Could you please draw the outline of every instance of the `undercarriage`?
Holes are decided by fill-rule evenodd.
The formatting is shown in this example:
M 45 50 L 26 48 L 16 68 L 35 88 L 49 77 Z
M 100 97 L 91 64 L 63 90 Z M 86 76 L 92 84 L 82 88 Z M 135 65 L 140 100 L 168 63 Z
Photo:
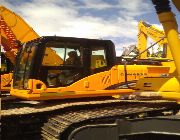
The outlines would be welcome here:
M 179 115 L 179 110 L 180 106 L 176 102 L 163 100 L 146 100 L 142 101 L 138 100 L 125 100 L 115 99 L 107 97 L 103 97 L 99 98 L 89 98 L 73 99 L 43 102 L 38 101 L 12 100 L 9 103 L 7 99 L 2 102 L 1 121 L 2 135 L 2 139 L 32 139 L 45 139 L 78 140 L 85 139 L 89 140 L 104 139 L 110 139 L 114 140 L 119 139 L 141 139 L 145 137 L 150 136 L 149 138 L 158 138 L 172 136 L 176 138 L 180 138 L 180 134 L 178 131 L 180 126 Z

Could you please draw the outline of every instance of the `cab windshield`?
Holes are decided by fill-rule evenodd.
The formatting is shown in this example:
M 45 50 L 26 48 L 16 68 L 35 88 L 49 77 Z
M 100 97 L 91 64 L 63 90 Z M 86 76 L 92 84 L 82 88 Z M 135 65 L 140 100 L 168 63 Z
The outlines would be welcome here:
M 25 43 L 19 53 L 18 56 L 14 74 L 14 79 L 13 84 L 14 88 L 22 89 L 26 89 L 28 84 L 28 81 L 30 73 L 31 66 L 33 57 L 34 57 L 35 48 L 37 44 L 38 43 L 32 42 L 28 42 L 30 43 Z

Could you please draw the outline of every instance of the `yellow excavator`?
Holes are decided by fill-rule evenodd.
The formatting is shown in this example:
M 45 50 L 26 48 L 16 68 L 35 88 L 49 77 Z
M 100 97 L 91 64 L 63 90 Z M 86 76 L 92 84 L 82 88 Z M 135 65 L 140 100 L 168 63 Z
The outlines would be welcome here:
M 115 88 L 125 83 L 134 82 L 145 76 L 148 77 L 161 76 L 167 75 L 173 71 L 176 67 L 169 67 L 170 62 L 165 62 L 173 58 L 172 57 L 168 47 L 167 52 L 163 59 L 150 60 L 142 53 L 147 51 L 147 36 L 151 38 L 161 45 L 167 46 L 167 39 L 163 36 L 165 36 L 164 32 L 159 30 L 154 27 L 148 25 L 144 22 L 139 22 L 138 48 L 140 51 L 140 59 L 137 59 L 129 64 L 122 64 L 116 65 L 115 50 L 114 44 L 109 40 L 101 40 L 80 38 L 60 37 L 55 36 L 53 37 L 42 37 L 28 42 L 24 45 L 22 50 L 19 55 L 20 56 L 16 68 L 14 83 L 14 85 L 11 91 L 11 95 L 32 100 L 41 100 L 60 99 L 71 98 L 107 96 L 115 96 L 127 90 L 127 94 L 133 91 L 129 89 L 117 90 Z M 73 58 L 79 63 L 67 63 L 70 53 L 74 54 L 77 58 Z M 50 49 L 54 51 L 59 58 L 59 60 L 54 58 L 48 52 Z M 142 39 L 141 34 L 146 35 L 146 39 Z M 92 84 L 95 79 L 97 84 Z M 49 63 L 50 59 L 52 63 Z M 26 73 L 27 69 L 29 73 Z M 28 64 L 28 66 L 24 65 Z
M 2 62 L 1 73 L 1 91 L 8 92 L 10 91 L 10 84 L 12 80 L 12 76 L 13 66 L 15 63 L 15 59 L 18 49 L 21 47 L 20 42 L 23 43 L 28 41 L 34 39 L 38 38 L 39 36 L 20 16 L 3 6 L 0 6 L 0 11 L 1 39 L 1 46 L 3 49 L 3 51 L 1 55 Z
M 24 45 L 22 51 L 19 55 L 19 61 L 16 67 L 16 72 L 14 81 L 14 85 L 11 91 L 11 95 L 32 100 L 43 100 L 56 99 L 75 98 L 96 96 L 114 96 L 118 95 L 124 90 L 116 90 L 115 87 L 129 82 L 133 82 L 143 77 L 148 77 L 163 76 L 173 72 L 175 68 L 169 48 L 167 45 L 167 39 L 163 36 L 165 36 L 164 32 L 159 30 L 154 27 L 148 25 L 144 22 L 139 22 L 138 48 L 140 51 L 140 59 L 135 59 L 138 61 L 134 61 L 127 65 L 125 64 L 116 65 L 114 44 L 108 40 L 101 40 L 77 38 L 59 37 L 43 37 L 29 42 Z M 150 59 L 142 53 L 147 51 L 147 36 L 155 40 L 158 44 L 166 46 L 166 55 L 162 58 Z M 69 59 L 69 53 L 73 52 L 76 54 L 78 65 L 75 63 L 69 64 L 65 62 Z M 47 49 L 53 49 L 60 58 L 59 61 L 52 59 L 52 55 L 47 52 Z M 123 89 L 128 93 L 133 90 Z M 47 64 L 51 58 L 52 63 Z M 92 84 L 95 79 L 97 84 Z M 30 68 L 30 72 L 26 73 Z M 146 38 L 141 37 L 146 35 Z M 28 67 L 24 65 L 28 64 Z M 42 61 L 35 61 L 40 60 Z
M 180 43 L 178 33 L 177 24 L 173 14 L 170 9 L 169 0 L 153 0 L 156 9 L 161 23 L 162 22 L 168 42 L 174 61 L 176 67 L 177 75 L 168 75 L 170 68 L 161 66 L 145 66 L 138 65 L 134 66 L 128 65 L 114 65 L 114 57 L 110 57 L 114 53 L 112 47 L 114 46 L 112 42 L 108 40 L 102 40 L 62 37 L 42 37 L 38 39 L 27 42 L 18 54 L 11 93 L 12 95 L 31 100 L 45 100 L 60 99 L 55 101 L 43 102 L 37 101 L 19 102 L 15 104 L 16 108 L 9 108 L 5 105 L 2 105 L 2 130 L 4 129 L 7 134 L 3 134 L 3 138 L 8 139 L 18 136 L 25 139 L 51 139 L 72 140 L 76 139 L 80 140 L 85 139 L 89 140 L 110 139 L 128 139 L 159 138 L 179 138 L 180 123 L 180 119 L 177 115 L 180 108 L 179 104 L 180 100 L 179 77 L 180 73 L 179 64 L 180 59 L 178 55 Z M 50 66 L 47 62 L 49 55 L 47 51 L 49 49 L 53 50 L 61 58 L 62 62 L 53 62 Z M 139 79 L 136 87 L 132 89 L 126 77 L 134 79 Z M 111 98 L 112 95 L 119 95 L 120 99 Z M 179 9 L 180 7 L 179 1 L 174 1 Z
M 13 85 L 11 91 L 11 95 L 27 99 L 34 100 L 44 100 L 57 99 L 74 98 L 98 96 L 109 96 L 116 95 L 127 90 L 127 94 L 133 90 L 128 89 L 120 90 L 113 88 L 118 85 L 124 84 L 124 82 L 133 81 L 145 76 L 149 76 L 149 77 L 169 74 L 169 67 L 165 66 L 147 65 L 115 65 L 116 59 L 114 44 L 110 40 L 106 40 L 88 39 L 81 38 L 61 37 L 53 36 L 51 37 L 42 37 L 35 40 L 30 41 L 25 44 L 22 49 L 18 56 L 18 60 L 16 64 L 16 68 L 14 72 Z M 46 51 L 50 49 L 54 51 L 59 56 L 61 61 L 53 61 L 52 56 Z M 68 59 L 73 59 L 71 63 L 67 63 Z M 54 63 L 47 63 L 51 58 Z M 71 58 L 71 53 L 75 55 Z M 95 80 L 97 84 L 93 84 Z
M 2 45 L 5 51 L 2 55 L 3 62 L 3 66 L 5 66 L 6 64 L 7 69 L 2 69 L 5 71 L 1 71 L 1 91 L 4 91 L 9 92 L 10 88 L 10 84 L 12 80 L 12 73 L 8 73 L 13 70 L 13 66 L 12 66 L 15 62 L 15 58 L 17 51 L 18 48 L 23 47 L 16 42 L 19 41 L 22 43 L 35 39 L 39 37 L 35 31 L 18 15 L 6 8 L 2 6 L 0 7 L 1 13 L 1 27 L 2 25 L 1 31 L 2 29 L 1 35 L 2 41 Z M 106 70 L 114 65 L 115 65 L 115 57 L 114 59 L 115 54 L 112 50 L 111 52 L 113 53 L 109 53 L 107 58 L 103 58 L 105 57 L 105 53 L 101 55 L 97 55 L 97 54 L 93 56 L 92 57 L 90 61 L 92 61 L 91 67 L 92 69 L 96 69 L 100 67 L 104 67 L 104 69 L 98 70 L 89 70 L 92 72 L 88 72 L 89 74 L 92 73 L 91 74 L 99 72 Z M 63 63 L 64 62 L 62 62 L 64 58 L 62 58 L 58 55 L 53 52 L 55 51 L 47 48 L 46 53 L 48 56 L 44 58 L 43 63 L 46 63 L 46 65 L 51 66 L 51 65 L 58 66 Z M 139 76 L 135 76 L 135 78 L 133 79 L 131 75 L 130 77 L 131 78 L 127 80 L 137 80 Z M 142 75 L 144 74 L 140 72 L 142 71 L 137 71 L 135 74 L 144 76 Z M 105 62 L 106 60 L 111 58 L 113 62 Z M 123 66 L 122 66 L 118 68 L 122 69 L 120 73 L 123 73 Z M 109 49 L 114 49 L 113 44 L 111 48 L 110 46 Z M 143 66 L 143 69 L 146 69 L 146 66 Z M 138 65 L 136 69 L 140 68 L 141 69 Z M 54 79 L 55 82 L 55 78 L 51 78 L 49 79 Z M 99 87 L 95 88 L 99 90 Z M 118 82 L 116 81 L 115 85 Z M 96 53 L 98 53 L 97 50 Z M 129 73 L 132 74 L 132 72 Z M 85 60 L 88 61 L 90 60 Z

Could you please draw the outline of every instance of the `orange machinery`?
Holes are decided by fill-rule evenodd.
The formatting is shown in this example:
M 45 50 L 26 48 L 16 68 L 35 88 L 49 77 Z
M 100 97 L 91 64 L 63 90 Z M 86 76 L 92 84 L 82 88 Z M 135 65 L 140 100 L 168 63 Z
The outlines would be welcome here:
M 116 60 L 115 49 L 114 45 L 110 40 L 106 40 L 88 39 L 81 38 L 61 37 L 53 36 L 51 37 L 42 37 L 27 43 L 26 44 L 18 55 L 18 60 L 16 64 L 16 69 L 14 72 L 13 86 L 11 91 L 11 95 L 16 96 L 27 99 L 34 100 L 42 100 L 72 98 L 86 97 L 97 96 L 109 96 L 116 95 L 120 93 L 129 93 L 133 91 L 130 89 L 117 90 L 117 87 L 123 84 L 131 81 L 135 81 L 145 76 L 153 77 L 154 76 L 159 76 L 168 75 L 170 67 L 151 65 L 116 65 Z M 78 65 L 65 64 L 68 58 L 68 52 L 75 52 L 77 55 L 80 62 Z M 53 50 L 61 58 L 57 62 L 48 52 L 49 49 Z M 51 59 L 52 63 L 48 63 L 50 59 Z

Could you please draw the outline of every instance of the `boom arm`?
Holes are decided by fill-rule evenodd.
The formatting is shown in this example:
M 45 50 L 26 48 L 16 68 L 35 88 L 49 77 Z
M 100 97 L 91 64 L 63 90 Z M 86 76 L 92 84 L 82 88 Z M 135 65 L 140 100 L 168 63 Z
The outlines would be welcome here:
M 4 49 L 6 57 L 9 58 L 12 63 L 15 63 L 15 57 L 17 50 L 20 46 L 18 45 L 17 40 L 18 40 L 22 43 L 38 38 L 40 36 L 21 18 L 20 16 L 6 8 L 7 7 L 1 6 L 0 5 L 0 10 L 1 16 L 0 14 L 1 31 L 1 35 L 2 45 Z

